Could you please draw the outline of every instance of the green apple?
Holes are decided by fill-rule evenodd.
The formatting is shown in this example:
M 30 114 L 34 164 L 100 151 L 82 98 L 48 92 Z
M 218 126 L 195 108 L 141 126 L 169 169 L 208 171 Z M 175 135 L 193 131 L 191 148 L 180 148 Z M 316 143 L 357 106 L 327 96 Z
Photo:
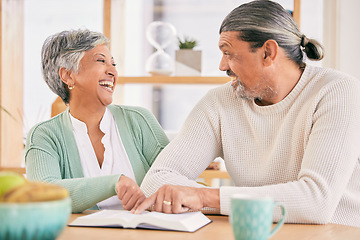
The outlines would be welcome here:
M 27 182 L 23 175 L 19 174 L 15 172 L 7 171 L 0 171 L 0 197 L 5 193 L 15 187 L 26 183 Z

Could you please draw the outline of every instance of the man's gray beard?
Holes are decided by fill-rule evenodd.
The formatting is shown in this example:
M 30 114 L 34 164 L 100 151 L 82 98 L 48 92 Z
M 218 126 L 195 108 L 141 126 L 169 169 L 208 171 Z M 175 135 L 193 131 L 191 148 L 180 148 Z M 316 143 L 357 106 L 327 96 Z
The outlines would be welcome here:
M 244 86 L 243 86 L 239 80 L 236 81 L 238 82 L 234 85 L 233 86 L 234 92 L 238 98 L 241 98 L 247 100 L 255 100 L 255 99 L 260 101 L 264 98 L 270 98 L 278 94 L 274 91 L 274 89 L 268 85 L 261 93 L 257 93 L 254 91 L 247 91 Z
M 237 80 L 237 83 L 234 87 L 233 85 L 234 91 L 235 93 L 238 98 L 241 98 L 247 100 L 254 100 L 254 98 L 251 94 L 246 92 L 245 87 L 241 84 L 239 80 Z

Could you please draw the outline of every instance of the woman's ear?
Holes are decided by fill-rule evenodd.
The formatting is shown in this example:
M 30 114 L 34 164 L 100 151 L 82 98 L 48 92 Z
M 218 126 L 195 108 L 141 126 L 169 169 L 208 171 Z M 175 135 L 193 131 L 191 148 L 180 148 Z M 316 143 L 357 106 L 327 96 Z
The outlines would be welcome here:
M 62 66 L 59 70 L 59 75 L 61 79 L 66 85 L 70 86 L 74 85 L 74 82 L 71 75 L 71 70 L 67 70 L 63 67 Z
M 272 39 L 270 39 L 266 41 L 263 46 L 264 52 L 264 62 L 265 66 L 269 66 L 274 62 L 276 58 L 278 53 L 279 47 L 276 41 Z

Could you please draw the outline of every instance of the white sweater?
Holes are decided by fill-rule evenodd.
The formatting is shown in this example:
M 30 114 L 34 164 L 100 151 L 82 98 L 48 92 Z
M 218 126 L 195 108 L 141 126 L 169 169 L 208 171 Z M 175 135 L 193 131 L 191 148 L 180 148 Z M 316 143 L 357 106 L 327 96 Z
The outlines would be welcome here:
M 360 83 L 357 79 L 334 70 L 315 67 L 307 65 L 300 80 L 287 97 L 277 104 L 266 106 L 258 106 L 252 101 L 236 98 L 230 83 L 211 90 L 194 108 L 188 117 L 178 136 L 162 151 L 144 179 L 141 187 L 148 197 L 164 184 L 183 185 L 201 187 L 194 181 L 216 157 L 222 157 L 235 186 L 225 186 L 220 188 L 220 210 L 222 214 L 230 214 L 231 195 L 238 193 L 262 196 L 267 195 L 273 197 L 275 201 L 280 201 L 286 206 L 287 212 L 286 223 L 312 223 L 317 224 L 334 223 L 360 227 Z M 279 221 L 280 210 L 274 212 L 274 221 Z

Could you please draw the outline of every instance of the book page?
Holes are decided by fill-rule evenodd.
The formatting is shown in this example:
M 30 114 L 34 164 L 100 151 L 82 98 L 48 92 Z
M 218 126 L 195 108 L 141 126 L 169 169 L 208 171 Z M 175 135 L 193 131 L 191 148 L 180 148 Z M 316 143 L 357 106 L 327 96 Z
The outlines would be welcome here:
M 138 224 L 138 225 L 143 227 L 143 223 L 150 224 L 157 227 L 161 227 L 164 229 L 171 230 L 184 231 L 193 232 L 212 221 L 205 216 L 205 215 L 200 212 L 191 212 L 176 214 L 170 214 L 155 212 L 146 212 L 139 218 L 135 220 Z
M 130 222 L 137 217 L 135 215 L 128 211 L 122 210 L 102 210 L 95 213 L 80 217 L 79 217 L 72 222 L 69 226 L 88 226 L 119 227 L 123 227 L 127 228 L 131 227 L 135 228 L 137 226 L 131 226 Z
M 110 210 L 103 210 L 83 217 L 87 217 L 91 216 L 91 218 L 101 218 L 99 219 L 108 218 L 119 219 L 119 218 L 123 219 L 127 222 L 131 222 L 133 218 L 134 219 L 137 216 L 128 211 L 124 210 L 116 210 L 118 211 Z
M 120 210 L 103 210 L 95 213 L 80 217 L 74 220 L 69 226 L 89 226 L 112 227 L 137 228 L 157 229 L 168 230 L 182 231 L 193 232 L 212 221 L 200 212 L 193 212 L 177 214 L 168 214 L 156 212 L 145 212 L 139 215 L 131 213 L 130 211 Z

